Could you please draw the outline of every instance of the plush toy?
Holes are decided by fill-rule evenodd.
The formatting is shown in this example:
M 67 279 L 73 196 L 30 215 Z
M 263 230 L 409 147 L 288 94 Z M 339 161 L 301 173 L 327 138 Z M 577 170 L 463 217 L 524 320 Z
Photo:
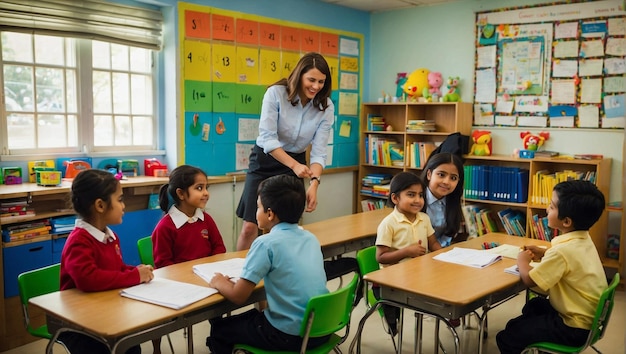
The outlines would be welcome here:
M 421 68 L 414 71 L 409 75 L 407 80 L 403 87 L 404 92 L 406 93 L 408 97 L 415 101 L 417 100 L 417 98 L 422 96 L 424 87 L 428 87 L 428 79 L 429 69 Z
M 430 72 L 427 77 L 428 83 L 428 87 L 423 87 L 423 97 L 427 98 L 429 102 L 432 101 L 438 101 L 438 97 L 442 97 L 440 87 L 442 86 L 443 82 L 442 74 L 439 72 Z
M 458 90 L 458 87 L 460 80 L 458 76 L 456 77 L 449 77 L 447 81 L 448 92 L 443 96 L 443 101 L 446 102 L 460 102 L 461 98 L 460 94 Z
M 407 80 L 407 75 L 406 71 L 401 73 L 397 73 L 396 84 L 397 85 L 396 92 L 396 96 L 394 97 L 399 97 L 397 98 L 403 97 L 403 87 Z
M 549 139 L 549 132 L 541 132 L 537 135 L 533 134 L 530 131 L 520 132 L 520 136 L 522 139 L 524 149 L 533 151 L 537 151 L 539 147 L 541 147 L 544 143 L 544 141 Z
M 476 130 L 472 132 L 473 146 L 472 144 L 469 154 L 479 156 L 490 156 L 492 153 L 492 145 L 491 132 L 487 131 Z

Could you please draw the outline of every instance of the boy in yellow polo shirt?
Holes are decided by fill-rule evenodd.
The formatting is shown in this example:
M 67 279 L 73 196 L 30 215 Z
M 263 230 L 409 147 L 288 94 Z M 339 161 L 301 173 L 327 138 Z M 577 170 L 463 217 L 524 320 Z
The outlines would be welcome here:
M 505 329 L 497 334 L 496 338 L 498 347 L 503 354 L 518 354 L 529 344 L 545 341 L 573 346 L 583 345 L 586 341 L 599 299 L 602 293 L 608 286 L 604 270 L 597 251 L 588 231 L 601 215 L 605 206 L 605 197 L 591 181 L 564 181 L 554 186 L 551 202 L 547 209 L 548 226 L 559 230 L 562 234 L 552 239 L 550 249 L 529 246 L 518 255 L 517 263 L 522 281 L 529 287 L 537 287 L 548 294 L 548 298 L 536 297 L 530 300 L 522 310 L 522 315 L 509 321 Z M 529 263 L 533 260 L 542 260 L 533 268 Z

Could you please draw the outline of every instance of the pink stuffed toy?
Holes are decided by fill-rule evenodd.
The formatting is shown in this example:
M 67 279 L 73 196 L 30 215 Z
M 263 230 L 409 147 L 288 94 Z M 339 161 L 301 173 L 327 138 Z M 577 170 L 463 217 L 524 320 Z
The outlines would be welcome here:
M 423 88 L 423 92 L 422 96 L 428 100 L 428 101 L 434 100 L 438 101 L 439 98 L 442 97 L 440 88 L 443 84 L 443 80 L 441 72 L 431 72 L 427 74 L 428 85 Z

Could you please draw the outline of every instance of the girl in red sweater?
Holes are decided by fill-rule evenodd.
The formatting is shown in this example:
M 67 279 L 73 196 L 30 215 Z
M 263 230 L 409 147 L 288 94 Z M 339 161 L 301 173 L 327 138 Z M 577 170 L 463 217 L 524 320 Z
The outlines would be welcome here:
M 222 237 L 213 219 L 204 209 L 209 198 L 207 176 L 201 169 L 188 165 L 181 165 L 172 171 L 169 178 L 169 183 L 162 186 L 159 193 L 160 208 L 167 214 L 159 221 L 152 234 L 154 262 L 157 268 L 173 264 L 226 252 Z M 160 354 L 160 338 L 153 340 L 154 354 Z
M 128 287 L 153 280 L 152 266 L 148 265 L 129 266 L 123 262 L 119 239 L 107 225 L 121 224 L 125 208 L 121 184 L 112 173 L 100 170 L 90 169 L 80 172 L 74 179 L 71 189 L 71 202 L 78 217 L 75 227 L 68 237 L 61 256 L 60 282 L 61 290 L 76 288 L 86 292 L 93 292 Z M 72 332 L 66 332 L 58 336 L 71 353 L 110 353 L 105 344 L 86 335 Z M 127 350 L 127 354 L 141 353 L 140 345 Z

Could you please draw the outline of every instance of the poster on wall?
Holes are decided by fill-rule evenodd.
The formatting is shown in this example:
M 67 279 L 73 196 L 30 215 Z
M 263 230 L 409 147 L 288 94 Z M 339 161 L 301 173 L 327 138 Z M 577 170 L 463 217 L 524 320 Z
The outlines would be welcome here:
M 598 1 L 509 9 L 480 13 L 476 14 L 475 103 L 481 112 L 496 111 L 495 119 L 486 119 L 484 114 L 475 114 L 474 125 L 588 128 L 623 128 L 625 120 L 624 99 L 626 92 L 626 14 L 623 0 Z

